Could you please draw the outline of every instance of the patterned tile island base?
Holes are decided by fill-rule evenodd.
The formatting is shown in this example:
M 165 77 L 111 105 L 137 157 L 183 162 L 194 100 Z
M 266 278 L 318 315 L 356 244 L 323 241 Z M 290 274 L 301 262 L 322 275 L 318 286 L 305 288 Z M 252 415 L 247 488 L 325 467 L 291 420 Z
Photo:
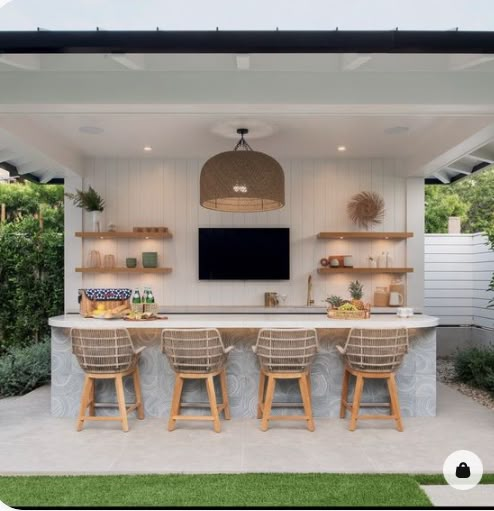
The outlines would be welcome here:
M 434 416 L 436 412 L 436 328 L 421 328 L 410 331 L 410 350 L 397 374 L 400 402 L 403 416 Z M 256 342 L 257 329 L 239 329 L 220 329 L 226 346 L 234 345 L 234 349 L 230 352 L 228 364 L 228 388 L 232 417 L 256 417 L 259 365 L 251 347 Z M 174 381 L 174 375 L 165 356 L 160 353 L 160 329 L 131 329 L 130 333 L 136 346 L 146 346 L 140 360 L 140 371 L 146 417 L 167 417 L 169 412 Z M 338 417 L 343 369 L 342 361 L 335 347 L 336 344 L 343 344 L 349 331 L 345 329 L 319 329 L 320 350 L 311 369 L 313 410 L 316 417 Z M 84 375 L 72 353 L 68 329 L 52 327 L 52 390 L 51 407 L 53 416 L 77 417 Z M 389 401 L 384 381 L 365 381 L 363 402 L 378 402 Z M 297 382 L 287 381 L 277 385 L 275 397 L 276 402 L 300 402 Z M 184 388 L 183 402 L 208 402 L 204 382 L 189 381 Z M 102 402 L 116 402 L 113 381 L 98 381 L 96 391 L 96 400 Z M 132 402 L 134 398 L 132 383 L 129 378 L 125 385 L 127 402 Z M 103 414 L 117 414 L 116 410 L 110 408 L 98 410 Z M 286 413 L 283 409 L 278 408 L 272 413 Z

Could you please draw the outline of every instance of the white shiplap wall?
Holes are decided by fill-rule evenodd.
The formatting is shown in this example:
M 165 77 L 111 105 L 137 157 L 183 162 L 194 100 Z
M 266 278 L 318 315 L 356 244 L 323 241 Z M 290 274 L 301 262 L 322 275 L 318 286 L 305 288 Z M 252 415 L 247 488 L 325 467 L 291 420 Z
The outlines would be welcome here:
M 142 251 L 159 251 L 160 265 L 173 267 L 173 273 L 165 276 L 147 275 L 83 275 L 82 287 L 104 287 L 109 286 L 130 287 L 151 285 L 160 303 L 170 305 L 262 305 L 264 291 L 284 292 L 288 295 L 287 304 L 302 305 L 306 298 L 306 284 L 309 273 L 313 273 L 316 305 L 329 293 L 345 294 L 350 275 L 320 276 L 315 271 L 321 258 L 330 254 L 353 254 L 356 266 L 366 266 L 368 255 L 378 255 L 382 250 L 390 251 L 397 266 L 406 266 L 406 242 L 378 241 L 371 242 L 339 240 L 326 242 L 316 240 L 317 232 L 325 230 L 355 230 L 346 213 L 346 204 L 352 195 L 363 190 L 373 190 L 382 194 L 386 204 L 385 219 L 376 230 L 393 231 L 406 231 L 407 179 L 394 175 L 398 162 L 386 160 L 340 160 L 336 161 L 302 160 L 281 161 L 286 177 L 286 206 L 278 211 L 248 214 L 220 213 L 207 210 L 199 206 L 199 178 L 202 160 L 172 160 L 144 159 L 140 160 L 96 159 L 87 163 L 84 186 L 92 185 L 107 200 L 102 224 L 115 223 L 118 230 L 130 230 L 133 226 L 166 225 L 174 235 L 173 240 L 163 241 L 100 240 L 84 242 L 82 252 L 85 263 L 90 249 L 98 249 L 102 254 L 111 253 L 116 254 L 118 265 L 125 265 L 125 257 L 134 256 L 139 258 Z M 287 227 L 291 228 L 291 280 L 267 282 L 199 282 L 197 276 L 197 227 L 218 227 L 222 226 Z M 391 276 L 363 276 L 358 278 L 364 282 L 367 300 L 371 299 L 375 285 L 389 285 Z M 67 295 L 76 296 L 77 291 L 67 278 Z M 66 228 L 67 242 L 73 239 L 73 230 L 69 224 Z M 84 216 L 85 230 L 92 230 L 90 216 Z M 76 301 L 68 301 L 67 310 L 76 309 Z M 83 261 L 73 261 L 73 266 L 77 266 Z
M 447 325 L 471 324 L 484 327 L 494 328 L 494 309 L 486 307 L 493 294 L 486 291 L 494 269 L 494 252 L 490 251 L 486 243 L 486 237 L 481 234 L 432 234 L 425 236 L 425 302 L 426 312 L 432 315 L 439 316 L 442 324 Z

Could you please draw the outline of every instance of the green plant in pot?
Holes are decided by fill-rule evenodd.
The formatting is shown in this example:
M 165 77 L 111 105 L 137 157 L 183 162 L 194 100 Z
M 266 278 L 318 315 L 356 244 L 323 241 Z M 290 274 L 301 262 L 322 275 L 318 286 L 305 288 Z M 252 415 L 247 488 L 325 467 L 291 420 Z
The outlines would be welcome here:
M 76 189 L 76 193 L 66 193 L 65 195 L 73 201 L 74 205 L 88 212 L 92 213 L 93 225 L 93 230 L 99 232 L 100 230 L 100 223 L 101 213 L 104 209 L 105 203 L 99 193 L 94 190 L 90 185 L 87 191 Z

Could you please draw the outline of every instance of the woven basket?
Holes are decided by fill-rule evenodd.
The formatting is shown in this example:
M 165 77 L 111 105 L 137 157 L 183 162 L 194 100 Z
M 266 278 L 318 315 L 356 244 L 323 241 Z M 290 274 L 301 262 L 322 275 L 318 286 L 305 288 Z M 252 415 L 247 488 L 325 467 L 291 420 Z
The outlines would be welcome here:
M 352 320 L 359 319 L 370 319 L 370 307 L 363 310 L 351 311 L 347 311 L 329 308 L 327 310 L 327 316 L 332 319 L 340 319 L 349 320 L 354 319 Z
M 151 313 L 158 314 L 159 310 L 159 305 L 156 303 L 132 303 L 131 306 L 133 312 L 142 313 Z

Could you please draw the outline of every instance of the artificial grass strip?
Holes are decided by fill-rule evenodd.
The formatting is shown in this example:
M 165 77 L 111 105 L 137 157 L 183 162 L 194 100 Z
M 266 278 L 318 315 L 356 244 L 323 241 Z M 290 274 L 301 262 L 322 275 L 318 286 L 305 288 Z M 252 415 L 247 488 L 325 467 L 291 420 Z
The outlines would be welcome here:
M 318 473 L 308 474 L 269 473 L 263 474 L 145 475 L 73 476 L 10 476 L 0 477 L 0 500 L 12 507 L 25 508 L 48 507 L 201 507 L 225 508 L 236 507 L 400 507 L 430 507 L 431 503 L 413 476 L 404 475 L 334 474 Z
M 448 484 L 443 475 L 441 474 L 425 475 L 427 474 L 422 474 L 418 475 L 411 475 L 420 485 L 444 485 Z M 482 478 L 479 484 L 494 484 L 494 474 L 483 474 Z

